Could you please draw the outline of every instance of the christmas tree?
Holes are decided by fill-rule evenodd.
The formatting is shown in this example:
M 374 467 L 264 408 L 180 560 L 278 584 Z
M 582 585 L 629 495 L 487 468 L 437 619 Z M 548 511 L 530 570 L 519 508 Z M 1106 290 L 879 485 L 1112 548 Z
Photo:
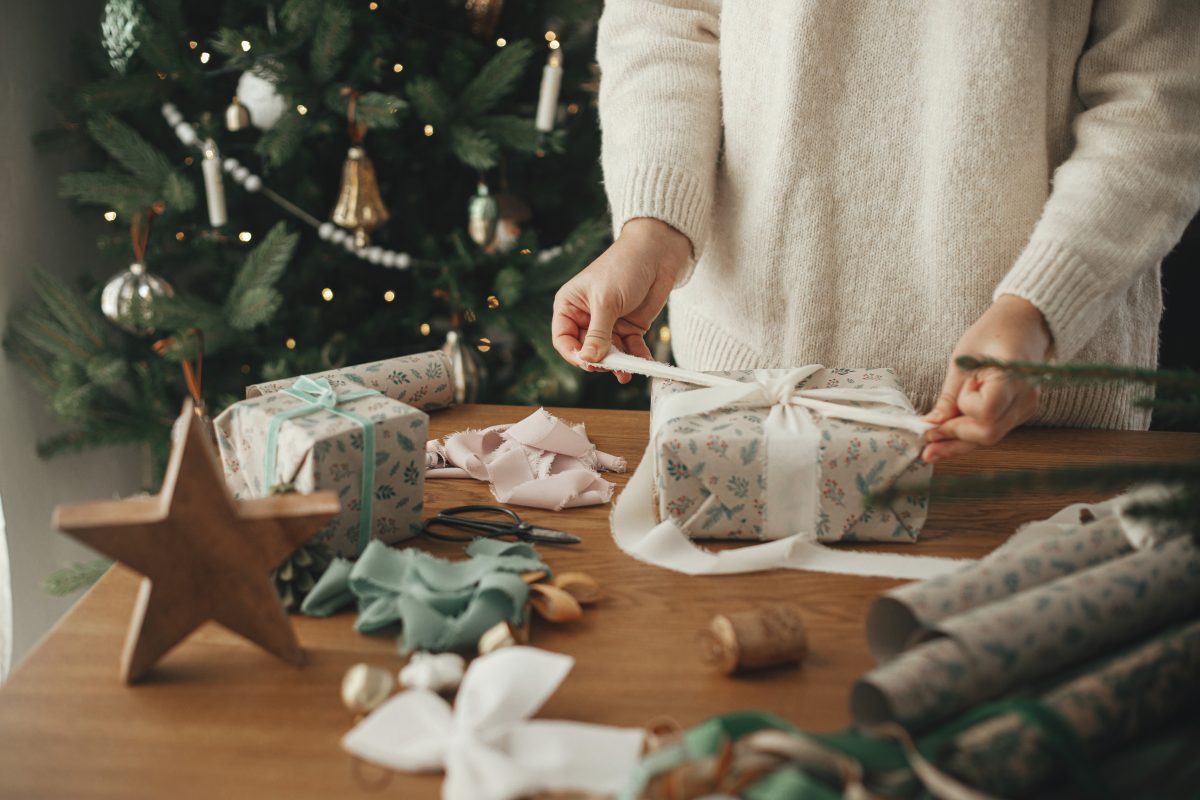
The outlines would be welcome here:
M 557 288 L 602 249 L 609 236 L 599 173 L 593 53 L 598 4 L 571 0 L 464 0 L 420 4 L 395 0 L 251 0 L 234 3 L 175 0 L 108 0 L 93 38 L 77 48 L 95 80 L 62 93 L 62 125 L 39 138 L 44 147 L 80 147 L 87 169 L 61 177 L 61 193 L 86 213 L 102 214 L 111 226 L 98 243 L 102 257 L 88 284 L 77 288 L 40 275 L 37 298 L 15 315 L 4 340 L 9 354 L 25 364 L 67 430 L 43 442 L 44 455 L 111 443 L 148 443 L 160 461 L 183 393 L 179 364 L 204 351 L 202 396 L 217 411 L 255 382 L 447 346 L 478 380 L 466 388 L 477 399 L 499 402 L 613 405 L 638 401 L 640 391 L 572 369 L 553 352 L 549 335 L 550 304 Z

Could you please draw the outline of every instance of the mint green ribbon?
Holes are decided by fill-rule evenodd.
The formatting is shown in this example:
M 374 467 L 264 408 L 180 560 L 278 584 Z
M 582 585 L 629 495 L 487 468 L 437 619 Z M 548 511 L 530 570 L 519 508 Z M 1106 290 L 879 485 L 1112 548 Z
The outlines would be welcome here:
M 357 552 L 361 553 L 370 541 L 375 475 L 375 427 L 372 420 L 338 406 L 344 403 L 381 393 L 373 389 L 360 389 L 338 394 L 326 378 L 314 379 L 304 375 L 290 387 L 281 392 L 301 401 L 302 405 L 273 414 L 268 427 L 264 471 L 264 491 L 268 492 L 275 479 L 277 460 L 278 434 L 285 421 L 323 410 L 356 422 L 363 431 L 363 466 L 361 478 L 359 529 Z

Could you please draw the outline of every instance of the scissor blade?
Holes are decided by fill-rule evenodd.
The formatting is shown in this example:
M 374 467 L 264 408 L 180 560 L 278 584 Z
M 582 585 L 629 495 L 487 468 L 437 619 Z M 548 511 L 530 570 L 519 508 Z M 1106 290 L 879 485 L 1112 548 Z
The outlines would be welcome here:
M 581 543 L 582 539 L 576 535 L 557 530 L 535 526 L 531 526 L 526 533 L 529 540 L 536 542 L 551 544 L 574 544 Z

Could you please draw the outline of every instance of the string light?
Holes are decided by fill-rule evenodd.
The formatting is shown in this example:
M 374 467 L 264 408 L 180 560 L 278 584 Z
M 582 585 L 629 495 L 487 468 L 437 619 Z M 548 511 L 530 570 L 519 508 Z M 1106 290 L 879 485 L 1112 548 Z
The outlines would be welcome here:
M 476 348 L 481 352 L 487 353 L 491 348 L 491 343 L 489 338 L 483 337 L 479 341 L 479 343 Z
M 298 104 L 296 107 L 297 114 L 304 115 L 308 113 L 308 107 L 302 104 Z
M 659 340 L 664 343 L 669 343 L 671 340 L 671 332 L 668 326 L 664 324 L 659 330 Z
M 194 162 L 194 158 L 189 155 L 184 158 L 184 164 L 187 166 L 191 166 Z
M 241 40 L 241 49 L 245 52 L 249 52 L 251 49 L 251 43 L 246 40 Z
M 525 255 L 530 255 L 532 251 L 528 248 L 524 248 L 519 251 L 520 254 Z
M 552 50 L 557 50 L 560 48 L 560 44 L 557 40 L 553 40 L 549 42 L 549 48 Z
M 194 40 L 190 40 L 188 43 L 189 49 L 195 50 L 198 46 L 198 42 Z
M 241 242 L 246 243 L 250 242 L 252 238 L 252 234 L 247 231 L 243 231 L 238 234 L 238 238 Z
M 549 42 L 555 41 L 557 37 L 554 31 L 551 30 L 546 32 L 544 35 L 546 41 Z
M 507 44 L 507 40 L 502 37 L 496 39 L 496 46 L 503 49 Z
M 104 219 L 109 222 L 114 222 L 117 218 L 117 212 L 113 210 L 109 210 L 104 213 Z
M 431 329 L 429 323 L 422 323 L 419 327 L 420 333 L 424 336 L 429 336 Z
M 476 314 L 471 310 L 469 309 L 464 312 L 464 317 L 467 322 L 476 322 Z
M 369 10 L 373 11 L 377 10 L 379 6 L 378 3 L 373 0 L 368 4 Z
M 199 59 L 202 64 L 208 64 L 211 57 L 210 53 L 206 52 L 201 52 Z
M 383 293 L 383 298 L 385 302 L 390 303 L 395 300 L 395 292 L 392 290 L 388 290 Z
M 398 62 L 392 65 L 393 72 L 398 74 L 402 72 L 404 68 L 402 64 Z
M 285 342 L 286 348 L 290 350 L 294 350 L 297 344 L 295 339 L 289 337 Z
M 185 233 L 182 231 L 177 231 L 175 234 L 175 239 L 180 242 L 184 241 L 185 237 Z
M 244 374 L 249 374 L 251 371 L 251 364 L 241 364 L 240 371 Z
M 579 108 L 578 104 L 574 103 L 569 103 L 566 108 L 568 114 L 575 114 L 579 112 Z
M 432 124 L 424 124 L 424 135 L 427 137 L 431 137 L 434 133 L 434 128 Z
M 332 301 L 334 294 L 333 289 L 326 287 L 321 290 L 321 295 L 323 299 L 327 302 Z
M 489 309 L 495 309 L 500 306 L 500 302 L 497 296 L 493 295 L 489 295 L 486 302 Z
M 159 80 L 166 80 L 167 76 L 166 72 L 161 71 L 157 71 L 156 74 Z

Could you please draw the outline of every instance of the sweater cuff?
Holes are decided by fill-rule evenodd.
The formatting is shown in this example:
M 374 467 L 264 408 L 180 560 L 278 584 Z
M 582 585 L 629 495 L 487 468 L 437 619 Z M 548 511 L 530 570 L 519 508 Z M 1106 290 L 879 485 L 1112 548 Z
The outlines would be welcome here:
M 1102 306 L 1105 296 L 1102 285 L 1088 264 L 1066 247 L 1054 241 L 1041 240 L 1030 242 L 993 293 L 993 300 L 1005 294 L 1018 296 L 1032 303 L 1044 316 L 1053 338 L 1054 360 L 1061 362 L 1069 361 L 1095 333 L 1103 317 Z
M 662 164 L 651 163 L 638 165 L 606 180 L 606 188 L 612 210 L 613 237 L 619 236 L 624 224 L 631 219 L 645 217 L 660 220 L 687 236 L 692 246 L 692 265 L 699 258 L 706 242 L 713 202 L 712 193 L 703 180 L 691 172 Z M 676 285 L 682 286 L 691 275 L 690 265 Z

